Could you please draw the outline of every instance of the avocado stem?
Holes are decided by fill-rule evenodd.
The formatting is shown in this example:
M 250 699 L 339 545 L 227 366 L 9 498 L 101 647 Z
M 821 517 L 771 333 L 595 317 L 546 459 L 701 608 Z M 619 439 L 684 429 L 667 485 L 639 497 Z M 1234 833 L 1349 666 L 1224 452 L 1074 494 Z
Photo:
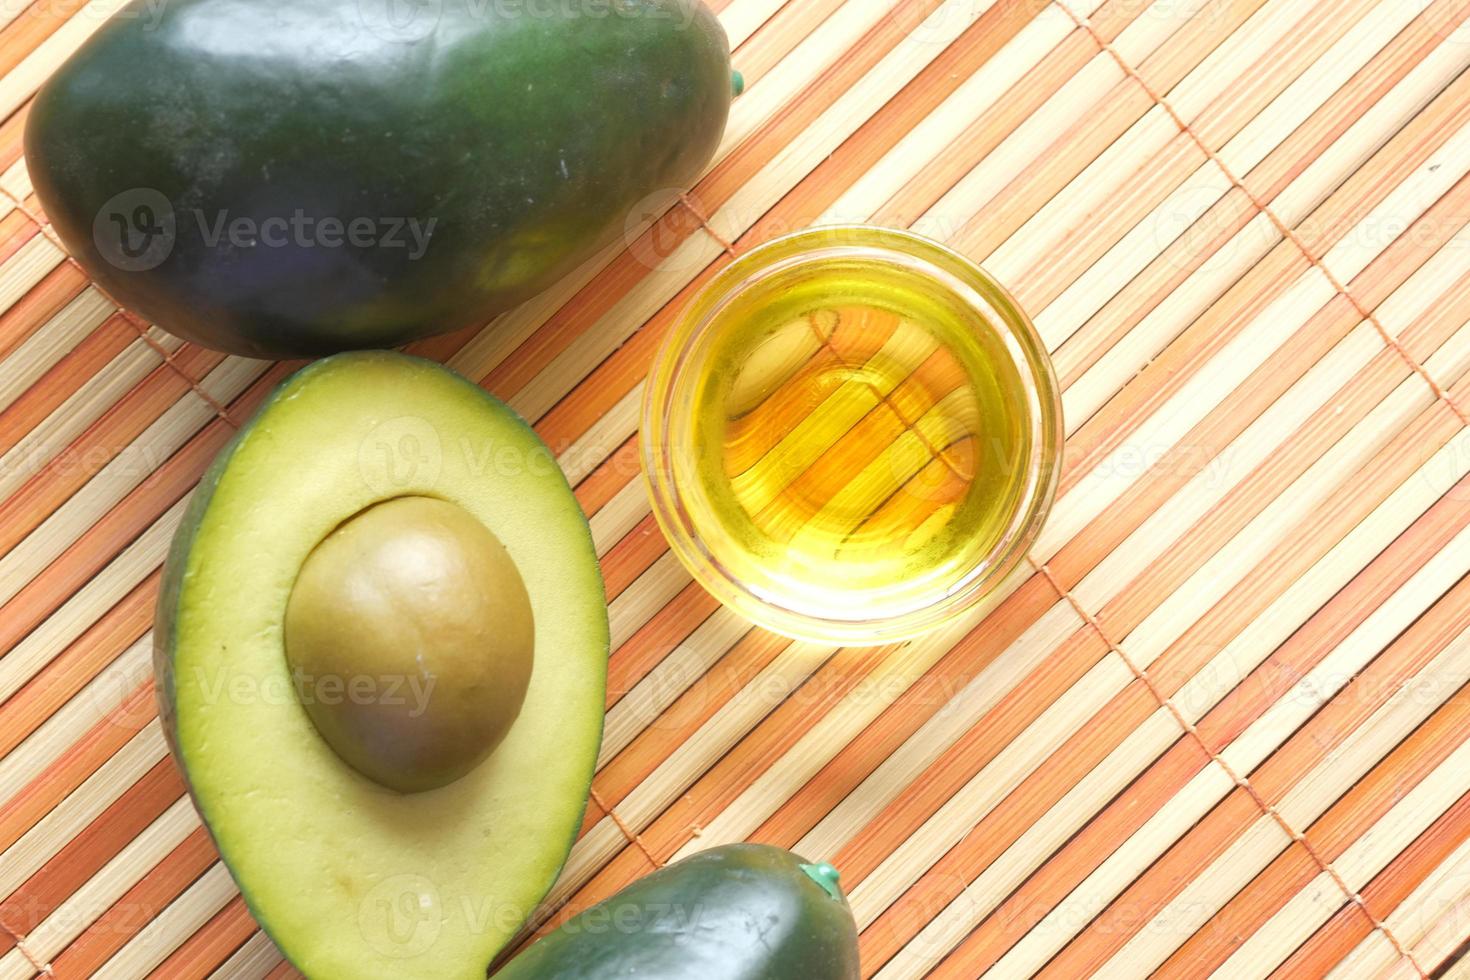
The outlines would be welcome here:
M 742 73 L 737 70 L 732 70 L 732 89 L 735 97 L 742 95 L 745 90 L 745 81 Z
M 831 863 L 823 862 L 818 864 L 801 864 L 800 869 L 827 892 L 830 897 L 836 900 L 842 900 L 843 896 L 840 886 L 840 872 Z

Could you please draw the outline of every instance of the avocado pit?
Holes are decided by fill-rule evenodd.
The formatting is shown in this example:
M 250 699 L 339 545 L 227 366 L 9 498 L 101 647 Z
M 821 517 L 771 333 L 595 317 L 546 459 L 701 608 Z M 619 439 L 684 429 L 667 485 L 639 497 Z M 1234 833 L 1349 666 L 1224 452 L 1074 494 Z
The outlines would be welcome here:
M 346 763 L 375 782 L 404 794 L 446 786 L 471 770 L 498 746 L 521 709 L 532 672 L 535 630 L 528 592 L 510 554 L 486 526 L 462 507 L 437 498 L 410 495 L 378 503 L 348 519 L 318 544 L 303 563 L 289 599 L 284 624 L 286 656 L 300 701 L 322 737 Z

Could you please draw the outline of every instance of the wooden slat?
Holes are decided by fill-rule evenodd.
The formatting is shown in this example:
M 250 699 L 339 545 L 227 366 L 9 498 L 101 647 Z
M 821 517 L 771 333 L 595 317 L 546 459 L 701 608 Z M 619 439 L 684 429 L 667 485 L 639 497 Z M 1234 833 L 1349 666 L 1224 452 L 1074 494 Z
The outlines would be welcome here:
M 746 85 L 719 153 L 683 203 L 651 215 L 543 296 L 485 326 L 411 344 L 413 352 L 449 363 L 523 412 L 555 451 L 591 521 L 613 623 L 605 737 L 583 831 L 533 935 L 672 859 L 727 840 L 759 839 L 839 862 L 862 932 L 863 976 L 1168 975 L 1407 976 L 1448 968 L 1470 939 L 1470 699 L 1470 430 L 1470 0 L 719 0 Z M 0 9 L 0 687 L 0 976 L 233 977 L 295 976 L 254 924 L 189 805 L 160 735 L 149 679 L 149 628 L 163 554 L 189 493 L 211 457 L 289 366 L 226 358 L 133 324 L 55 246 L 21 155 L 21 136 L 34 89 L 119 3 L 72 0 Z M 642 382 L 662 337 L 697 291 L 737 255 L 789 230 L 840 220 L 915 228 L 986 264 L 1030 311 L 1058 366 L 1068 434 L 1059 498 L 1041 538 L 989 607 L 933 635 L 895 647 L 836 649 L 772 636 L 717 605 L 667 551 L 638 474 Z

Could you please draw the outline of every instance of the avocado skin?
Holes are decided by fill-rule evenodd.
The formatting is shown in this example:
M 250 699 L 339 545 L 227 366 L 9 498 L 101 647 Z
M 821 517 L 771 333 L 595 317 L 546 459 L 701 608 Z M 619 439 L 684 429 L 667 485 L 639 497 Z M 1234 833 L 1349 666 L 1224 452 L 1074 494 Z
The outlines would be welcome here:
M 177 336 L 212 348 L 258 357 L 295 357 L 398 344 L 482 323 L 539 293 L 625 231 L 629 213 L 645 198 L 690 187 L 719 147 L 732 95 L 728 40 L 716 17 L 698 0 L 430 0 L 412 7 L 392 0 L 135 0 L 80 48 L 38 92 L 26 129 L 26 155 L 35 190 L 66 247 L 111 296 Z M 172 248 L 158 266 L 130 271 L 116 263 L 118 239 L 110 221 L 132 222 L 139 189 L 160 193 L 173 213 Z M 374 220 L 373 244 L 354 244 L 316 224 L 325 218 Z M 321 234 L 281 228 L 300 211 Z M 408 219 L 433 228 L 422 255 Z M 236 245 L 227 226 L 239 218 L 251 222 Z
M 758 844 L 735 844 L 703 851 L 635 882 L 606 901 L 583 912 L 528 948 L 493 976 L 493 980 L 606 980 L 613 977 L 636 977 L 642 980 L 856 980 L 859 976 L 857 929 L 846 899 L 831 896 L 801 868 L 804 860 L 782 849 Z

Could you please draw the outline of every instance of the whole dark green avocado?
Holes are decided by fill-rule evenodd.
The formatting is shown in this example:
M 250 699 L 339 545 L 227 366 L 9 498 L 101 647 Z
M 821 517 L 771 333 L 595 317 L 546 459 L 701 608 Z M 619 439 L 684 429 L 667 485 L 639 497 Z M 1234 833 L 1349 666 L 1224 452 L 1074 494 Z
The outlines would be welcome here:
M 391 345 L 488 321 L 546 288 L 629 228 L 629 215 L 692 185 L 721 142 L 732 95 L 728 40 L 716 17 L 698 0 L 153 0 L 136 0 L 103 27 L 41 87 L 29 117 L 24 147 L 36 193 L 68 249 L 115 299 L 174 334 L 212 348 L 259 357 L 287 357 Z
M 493 980 L 606 980 L 620 976 L 642 980 L 856 980 L 860 976 L 856 924 L 831 865 L 811 865 L 782 848 L 738 843 L 703 851 L 641 879 L 607 900 L 583 912 L 533 944 L 494 975 Z

